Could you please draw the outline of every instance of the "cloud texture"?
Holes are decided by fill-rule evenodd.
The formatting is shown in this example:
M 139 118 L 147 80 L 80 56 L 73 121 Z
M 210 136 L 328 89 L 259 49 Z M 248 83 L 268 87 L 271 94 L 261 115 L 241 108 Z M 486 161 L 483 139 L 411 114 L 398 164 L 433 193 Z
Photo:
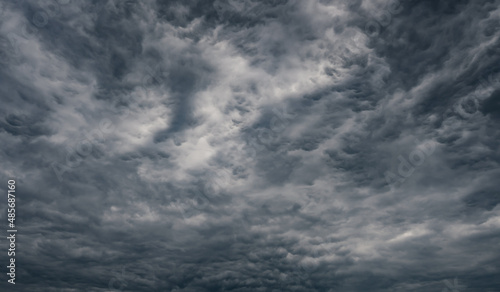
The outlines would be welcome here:
M 2 280 L 2 291 L 450 291 L 500 291 L 500 252 L 499 133 L 500 111 L 500 1 L 297 0 L 71 1 L 1 1 L 0 54 L 0 137 L 1 181 L 17 180 L 18 267 L 16 287 Z M 7 222 L 6 212 L 1 212 L 0 220 Z M 0 262 L 9 262 L 4 251 Z

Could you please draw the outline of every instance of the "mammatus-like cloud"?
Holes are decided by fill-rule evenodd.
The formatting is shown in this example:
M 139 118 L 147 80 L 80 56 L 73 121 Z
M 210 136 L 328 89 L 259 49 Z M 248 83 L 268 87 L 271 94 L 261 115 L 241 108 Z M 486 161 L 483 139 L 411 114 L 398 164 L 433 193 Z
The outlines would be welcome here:
M 17 200 L 18 248 L 15 286 L 1 279 L 8 291 L 499 291 L 499 189 L 495 179 L 499 174 L 498 132 L 500 79 L 499 71 L 500 1 L 321 1 L 284 1 L 223 0 L 209 1 L 52 1 L 5 1 L 1 3 L 0 50 L 0 92 L 3 103 L 0 111 L 2 180 L 16 179 Z M 2 252 L 2 264 L 9 260 Z

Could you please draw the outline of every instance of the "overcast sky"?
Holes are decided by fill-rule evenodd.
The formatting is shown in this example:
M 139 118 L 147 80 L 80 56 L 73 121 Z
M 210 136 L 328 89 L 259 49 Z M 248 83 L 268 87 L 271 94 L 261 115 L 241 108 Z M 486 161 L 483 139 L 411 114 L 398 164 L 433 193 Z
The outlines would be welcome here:
M 500 0 L 348 0 L 200 0 L 16 1 L 0 0 L 0 179 L 6 191 L 8 179 L 16 179 L 17 267 L 16 286 L 8 284 L 5 266 L 1 278 L 1 291 L 53 292 L 156 291 L 395 291 L 500 291 L 500 130 Z M 2 230 L 1 266 L 8 265 L 6 232 Z M 6 196 L 2 196 L 0 220 L 7 226 Z

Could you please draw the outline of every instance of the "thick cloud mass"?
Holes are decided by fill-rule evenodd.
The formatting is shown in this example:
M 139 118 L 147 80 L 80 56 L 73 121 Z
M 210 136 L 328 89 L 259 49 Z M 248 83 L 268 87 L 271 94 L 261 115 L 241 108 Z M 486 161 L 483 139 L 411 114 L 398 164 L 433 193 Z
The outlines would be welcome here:
M 69 1 L 2 1 L 0 7 L 0 98 L 1 180 L 5 191 L 8 179 L 16 179 L 17 267 L 16 285 L 7 284 L 8 244 L 3 233 L 1 291 L 242 291 L 500 291 L 500 167 L 500 0 L 404 0 L 300 0 Z M 0 218 L 7 226 L 6 196 Z

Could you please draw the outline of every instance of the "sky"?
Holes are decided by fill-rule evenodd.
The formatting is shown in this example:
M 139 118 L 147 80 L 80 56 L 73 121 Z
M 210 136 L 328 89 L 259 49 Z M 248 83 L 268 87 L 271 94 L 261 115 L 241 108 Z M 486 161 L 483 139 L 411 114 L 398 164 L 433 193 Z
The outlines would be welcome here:
M 2 268 L 0 290 L 37 292 L 174 291 L 178 292 L 247 291 L 451 291 L 500 291 L 500 150 L 500 0 L 306 0 L 182 0 L 25 1 L 0 0 L 0 179 L 4 192 L 0 219 L 3 223 L 0 264 L 7 266 L 7 180 L 16 180 L 16 285 L 8 283 L 7 267 Z

